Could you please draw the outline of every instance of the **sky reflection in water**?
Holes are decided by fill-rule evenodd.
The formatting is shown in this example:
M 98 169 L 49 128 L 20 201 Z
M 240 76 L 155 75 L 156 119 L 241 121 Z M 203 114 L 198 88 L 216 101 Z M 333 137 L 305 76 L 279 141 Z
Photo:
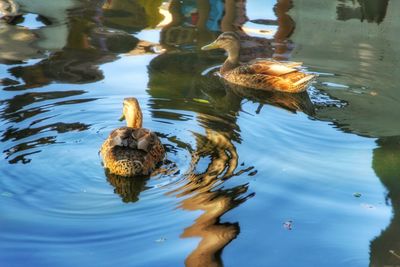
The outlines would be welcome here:
M 0 185 L 0 261 L 12 266 L 79 266 L 300 266 L 383 266 L 400 264 L 398 202 L 400 191 L 398 187 L 400 138 L 398 119 L 400 98 L 398 91 L 399 40 L 397 36 L 399 4 L 395 1 L 341 0 L 324 3 L 309 0 L 279 1 L 146 1 L 142 0 L 82 1 L 36 1 L 18 0 L 23 16 L 10 24 L 0 23 L 0 77 L 3 83 L 0 93 L 0 136 L 2 153 Z M 254 91 L 225 85 L 212 72 L 225 58 L 220 52 L 202 53 L 199 48 L 215 39 L 221 31 L 238 31 L 243 41 L 241 57 L 244 61 L 259 57 L 303 61 L 308 70 L 320 75 L 308 92 L 298 95 Z M 148 178 L 130 180 L 104 173 L 97 153 L 101 143 L 112 129 L 118 127 L 123 97 L 136 96 L 142 105 L 145 126 L 158 133 L 167 149 L 169 162 L 160 173 Z M 286 221 L 292 221 L 292 231 L 284 227 Z M 358 199 L 353 193 L 362 193 Z

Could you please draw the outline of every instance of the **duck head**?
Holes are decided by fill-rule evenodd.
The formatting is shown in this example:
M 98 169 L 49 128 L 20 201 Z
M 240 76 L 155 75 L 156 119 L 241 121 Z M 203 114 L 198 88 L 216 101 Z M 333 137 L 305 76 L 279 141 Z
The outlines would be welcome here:
M 123 114 L 120 119 L 121 121 L 125 119 L 126 121 L 127 127 L 138 128 L 142 128 L 142 123 L 143 117 L 141 109 L 138 101 L 136 98 L 130 97 L 132 98 L 125 98 L 123 104 Z
M 238 60 L 240 47 L 240 40 L 239 35 L 233 32 L 224 32 L 212 43 L 202 47 L 201 50 L 209 50 L 221 48 L 228 52 L 228 60 L 233 61 L 234 61 Z

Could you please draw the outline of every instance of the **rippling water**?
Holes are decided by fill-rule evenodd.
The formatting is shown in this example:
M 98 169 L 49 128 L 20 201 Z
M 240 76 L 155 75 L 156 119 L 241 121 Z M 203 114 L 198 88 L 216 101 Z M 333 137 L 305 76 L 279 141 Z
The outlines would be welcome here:
M 17 0 L 22 15 L 10 23 L 0 22 L 0 147 L 2 152 L 0 186 L 0 266 L 340 266 L 400 266 L 399 223 L 400 124 L 399 64 L 400 56 L 398 32 L 400 7 L 397 1 L 348 0 L 328 1 L 306 0 L 280 1 L 187 1 L 135 0 L 37 1 Z M 198 52 L 201 46 L 214 40 L 220 32 L 234 30 L 240 34 L 243 42 L 241 53 L 242 60 L 264 57 L 304 62 L 305 70 L 319 75 L 307 92 L 297 95 L 257 91 L 224 85 L 213 72 L 224 59 L 224 54 Z M 137 97 L 144 113 L 144 126 L 153 130 L 159 135 L 167 150 L 167 161 L 158 172 L 147 178 L 128 179 L 110 175 L 104 171 L 98 153 L 100 146 L 111 130 L 122 125 L 118 120 L 121 114 L 123 97 Z

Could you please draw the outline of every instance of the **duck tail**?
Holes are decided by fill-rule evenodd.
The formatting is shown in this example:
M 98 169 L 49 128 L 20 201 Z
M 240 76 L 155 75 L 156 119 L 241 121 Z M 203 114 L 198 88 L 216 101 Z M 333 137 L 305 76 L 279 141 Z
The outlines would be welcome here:
M 297 68 L 302 67 L 303 63 L 304 62 L 295 62 L 289 61 L 291 62 L 285 62 L 284 65 L 291 68 Z
M 316 75 L 308 74 L 310 75 L 307 75 L 302 78 L 294 83 L 293 84 L 294 87 L 300 87 L 309 83 L 313 80 L 315 79 Z

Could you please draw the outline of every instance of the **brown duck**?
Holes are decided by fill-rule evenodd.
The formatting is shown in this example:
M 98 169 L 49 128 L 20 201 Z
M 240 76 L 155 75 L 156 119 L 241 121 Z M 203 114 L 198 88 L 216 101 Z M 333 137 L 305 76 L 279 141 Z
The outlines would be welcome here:
M 239 36 L 233 32 L 224 32 L 212 43 L 203 47 L 202 50 L 208 50 L 221 48 L 227 51 L 228 57 L 220 69 L 220 73 L 223 78 L 230 83 L 249 88 L 264 90 L 273 90 L 290 93 L 297 93 L 305 91 L 311 82 L 316 76 L 302 72 L 298 69 L 303 65 L 299 62 L 281 62 L 273 60 L 261 59 L 252 61 L 246 64 L 242 64 L 239 62 L 240 40 Z
M 142 128 L 142 113 L 138 102 L 136 98 L 125 98 L 123 105 L 123 115 L 121 119 L 126 119 L 127 126 L 118 128 L 112 131 L 101 147 L 100 153 L 103 160 L 104 166 L 110 173 L 128 177 L 132 176 L 149 175 L 164 158 L 165 154 L 164 148 L 156 134 L 147 129 Z

